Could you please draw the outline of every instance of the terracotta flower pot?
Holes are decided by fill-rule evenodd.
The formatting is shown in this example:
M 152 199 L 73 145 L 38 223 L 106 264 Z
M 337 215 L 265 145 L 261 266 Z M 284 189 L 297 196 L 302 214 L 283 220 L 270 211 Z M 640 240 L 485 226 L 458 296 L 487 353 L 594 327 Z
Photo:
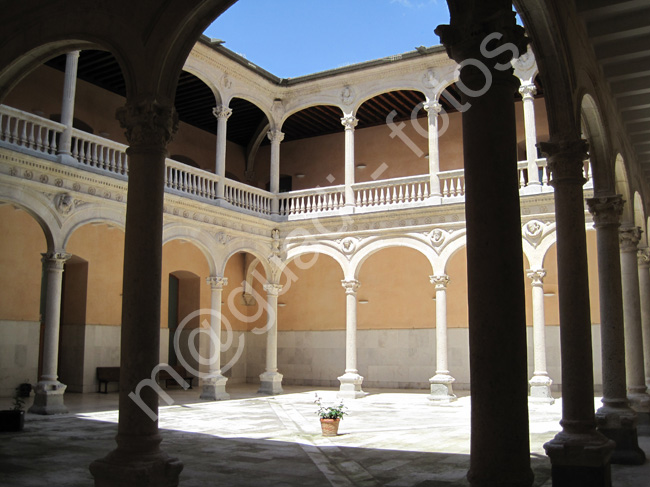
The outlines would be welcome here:
M 322 435 L 325 436 L 335 436 L 338 434 L 338 430 L 340 421 L 340 418 L 334 419 L 320 418 L 321 423 Z

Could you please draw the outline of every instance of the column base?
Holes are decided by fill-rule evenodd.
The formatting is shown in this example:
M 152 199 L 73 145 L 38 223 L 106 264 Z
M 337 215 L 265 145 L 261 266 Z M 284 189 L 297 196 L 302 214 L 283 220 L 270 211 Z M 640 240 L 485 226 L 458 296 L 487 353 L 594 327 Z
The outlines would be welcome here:
M 639 465 L 645 463 L 645 452 L 638 447 L 637 420 L 636 412 L 627 406 L 626 401 L 623 401 L 619 407 L 614 407 L 610 405 L 605 405 L 596 411 L 596 416 L 597 430 L 608 438 L 612 440 L 616 443 L 615 449 L 612 454 L 611 463 L 615 464 L 634 465 Z
M 282 388 L 282 383 L 283 375 L 277 372 L 265 372 L 260 375 L 261 384 L 258 393 L 263 394 L 272 395 L 281 394 L 284 392 Z
M 536 375 L 531 378 L 529 382 L 530 386 L 529 401 L 533 403 L 541 403 L 550 405 L 554 404 L 555 400 L 552 395 L 551 390 L 552 381 L 549 376 L 541 375 Z
M 94 478 L 94 487 L 176 487 L 179 483 L 179 476 L 183 468 L 182 462 L 175 458 L 171 458 L 163 453 L 144 459 L 137 459 L 129 458 L 121 461 L 112 451 L 107 457 L 92 462 L 89 468 Z
M 552 465 L 552 479 L 553 487 L 611 487 L 610 459 L 615 446 L 614 442 L 603 435 L 594 430 L 583 433 L 571 433 L 564 431 L 557 434 L 554 439 L 544 444 L 544 447 Z
M 214 375 L 210 375 L 203 379 L 202 390 L 200 397 L 200 399 L 214 401 L 230 399 L 230 395 L 225 390 L 227 379 L 219 373 Z
M 35 388 L 35 396 L 33 404 L 29 409 L 28 412 L 35 414 L 47 415 L 64 414 L 69 412 L 64 403 L 64 393 L 67 386 L 55 380 L 53 381 L 39 381 Z
M 346 372 L 345 374 L 337 378 L 340 382 L 340 389 L 337 393 L 337 397 L 343 399 L 355 399 L 363 397 L 368 394 L 360 388 L 364 378 L 357 373 L 351 372 L 350 373 Z
M 627 395 L 631 408 L 638 413 L 650 413 L 650 397 L 647 393 L 643 392 L 641 393 L 631 392 Z
M 436 404 L 442 404 L 454 402 L 458 398 L 453 394 L 452 383 L 456 381 L 453 377 L 447 374 L 437 374 L 429 379 L 430 385 L 430 394 L 427 399 Z

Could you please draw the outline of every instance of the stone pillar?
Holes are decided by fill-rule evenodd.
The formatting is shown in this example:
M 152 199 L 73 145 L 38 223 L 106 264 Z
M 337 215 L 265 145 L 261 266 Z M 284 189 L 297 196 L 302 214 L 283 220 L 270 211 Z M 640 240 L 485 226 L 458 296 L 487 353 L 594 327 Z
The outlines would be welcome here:
M 62 280 L 65 263 L 72 255 L 62 252 L 48 252 L 42 258 L 47 282 L 44 337 L 43 336 L 42 374 L 36 386 L 34 402 L 29 411 L 31 413 L 47 415 L 67 413 L 68 411 L 64 403 L 64 394 L 66 386 L 58 381 L 57 369 L 58 365 L 59 338 L 62 289 Z
M 552 177 L 551 183 L 554 188 L 557 244 L 558 286 L 562 370 L 562 431 L 543 446 L 551 460 L 553 486 L 590 487 L 606 487 L 611 485 L 610 458 L 614 443 L 596 430 L 594 407 L 593 369 L 590 308 L 583 190 L 585 180 L 583 174 L 583 162 L 587 157 L 587 143 L 577 137 L 542 144 L 542 150 L 549 155 L 548 162 Z
M 343 280 L 341 282 L 346 294 L 346 366 L 344 375 L 338 377 L 340 384 L 340 389 L 337 395 L 340 398 L 348 398 L 355 399 L 367 395 L 361 388 L 363 377 L 359 375 L 357 367 L 357 349 L 356 344 L 357 336 L 357 300 L 356 293 L 361 284 L 356 280 Z
M 431 283 L 435 285 L 436 295 L 436 373 L 433 377 L 429 379 L 431 391 L 429 396 L 429 400 L 435 403 L 447 403 L 455 401 L 457 398 L 453 393 L 452 385 L 455 380 L 449 373 L 447 356 L 448 352 L 447 339 L 447 316 L 446 291 L 450 278 L 446 275 L 434 275 L 430 277 Z
M 213 109 L 213 114 L 217 119 L 218 123 L 217 130 L 216 155 L 216 162 L 215 173 L 219 178 L 219 183 L 217 187 L 217 199 L 224 199 L 224 183 L 226 166 L 227 124 L 227 120 L 232 114 L 232 109 L 224 105 L 219 105 Z
M 623 201 L 621 195 L 595 197 L 586 201 L 594 219 L 597 236 L 601 331 L 602 375 L 603 388 L 602 407 L 596 411 L 597 430 L 616 442 L 616 448 L 612 455 L 612 463 L 641 464 L 645 462 L 645 453 L 638 447 L 637 428 L 637 414 L 630 408 L 626 393 L 626 378 L 624 324 L 618 230 L 623 209 Z
M 116 439 L 117 447 L 105 457 L 92 463 L 90 469 L 95 479 L 95 487 L 132 487 L 176 486 L 183 466 L 179 460 L 171 458 L 161 450 L 157 417 L 160 388 L 154 381 L 159 365 L 161 293 L 163 207 L 166 148 L 178 126 L 178 117 L 171 103 L 152 96 L 130 101 L 116 113 L 130 144 L 128 149 L 129 167 L 124 257 L 121 340 L 119 419 Z
M 536 127 L 534 107 L 534 96 L 536 93 L 536 86 L 532 83 L 522 84 L 519 88 L 519 93 L 521 94 L 523 102 L 524 121 L 526 144 L 526 151 L 528 167 L 528 186 L 537 186 L 541 185 L 539 178 L 539 169 L 537 165 L 537 148 Z
M 641 303 L 641 314 L 644 358 L 645 366 L 645 377 L 646 385 L 650 390 L 650 248 L 645 248 L 639 249 L 638 253 L 639 273 L 639 280 Z
M 544 294 L 543 281 L 547 271 L 541 269 L 528 269 L 527 276 L 532 282 L 533 331 L 534 368 L 533 377 L 529 380 L 530 388 L 530 400 L 534 402 L 540 402 L 550 404 L 555 402 L 551 392 L 552 381 L 547 372 L 546 355 L 545 326 Z
M 264 394 L 279 394 L 283 393 L 282 384 L 283 375 L 278 372 L 277 359 L 277 342 L 278 338 L 277 321 L 277 311 L 278 295 L 282 288 L 280 284 L 267 283 L 263 286 L 267 294 L 267 333 L 266 356 L 266 371 L 260 375 L 261 384 L 258 392 Z
M 435 197 L 441 197 L 441 192 L 439 174 L 440 170 L 439 161 L 439 144 L 438 121 L 438 116 L 443 107 L 436 101 L 426 101 L 423 106 L 427 112 L 428 120 L 428 139 L 429 161 L 430 187 L 430 196 Z
M 71 144 L 74 115 L 74 107 L 77 77 L 78 59 L 81 51 L 73 51 L 66 54 L 66 63 L 62 104 L 61 113 L 61 122 L 65 127 L 59 142 L 58 154 L 61 159 L 71 160 Z
M 530 486 L 533 482 L 530 460 L 528 417 L 527 348 L 526 342 L 524 278 L 516 146 L 516 126 L 514 98 L 519 83 L 511 67 L 513 47 L 524 53 L 526 42 L 522 28 L 516 24 L 511 2 L 487 0 L 480 2 L 468 2 L 462 9 L 450 1 L 451 25 L 436 28 L 450 57 L 462 65 L 458 85 L 467 109 L 462 114 L 463 145 L 466 189 L 465 200 L 467 247 L 468 307 L 471 393 L 471 451 L 468 478 L 472 486 L 501 485 Z M 501 51 L 500 55 L 488 58 L 482 45 L 487 36 L 501 35 L 488 44 L 492 54 Z
M 271 143 L 270 177 L 270 192 L 277 196 L 272 201 L 272 214 L 278 214 L 279 210 L 279 202 L 277 195 L 279 192 L 280 166 L 280 144 L 284 137 L 284 133 L 279 130 L 269 130 L 267 135 Z
M 354 142 L 354 130 L 358 123 L 358 119 L 351 115 L 347 115 L 341 119 L 341 122 L 345 128 L 345 206 L 351 207 L 355 207 L 355 199 L 353 187 L 355 180 L 355 165 Z
M 639 279 L 637 255 L 637 247 L 642 232 L 638 227 L 626 226 L 621 228 L 619 232 L 622 287 L 623 295 L 624 320 L 628 398 L 633 409 L 639 413 L 650 414 L 650 396 L 648 396 L 645 382 L 641 311 L 639 288 Z
M 211 289 L 211 319 L 210 323 L 211 333 L 210 332 L 211 340 L 210 345 L 214 347 L 214 355 L 210 358 L 209 369 L 207 376 L 203 378 L 202 392 L 199 398 L 207 400 L 225 400 L 231 398 L 225 389 L 227 378 L 221 374 L 221 319 L 222 313 L 221 309 L 222 293 L 223 288 L 228 284 L 228 279 L 224 277 L 213 276 L 206 279 Z

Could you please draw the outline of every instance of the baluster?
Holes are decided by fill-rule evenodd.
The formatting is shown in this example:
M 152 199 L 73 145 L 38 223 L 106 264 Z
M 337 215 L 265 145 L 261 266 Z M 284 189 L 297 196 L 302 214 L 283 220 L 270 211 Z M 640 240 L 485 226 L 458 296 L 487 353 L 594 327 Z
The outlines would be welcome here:
M 98 146 L 98 150 L 97 154 L 98 160 L 98 165 L 104 169 L 110 172 L 112 172 L 110 166 L 107 164 L 104 156 L 105 152 L 105 147 L 103 146 Z
M 34 130 L 35 126 L 34 122 L 30 122 L 29 125 L 29 132 L 27 136 L 27 143 L 26 147 L 32 149 L 34 149 Z
M 416 200 L 418 201 L 422 201 L 422 185 L 423 184 L 419 183 L 417 185 L 417 195 Z
M 20 133 L 21 133 L 20 137 L 20 141 L 18 145 L 26 146 L 27 142 L 27 122 L 25 121 L 20 121 L 21 128 Z
M 0 113 L 0 140 L 5 140 L 5 125 L 6 115 Z
M 401 203 L 404 201 L 404 197 L 403 186 L 401 185 L 399 185 L 398 199 L 397 203 Z
M 44 151 L 42 135 L 43 128 L 39 125 L 36 130 L 36 146 L 35 148 L 40 151 Z
M 547 173 L 548 166 L 544 166 L 542 169 L 542 182 L 543 186 L 548 186 L 548 171 Z
M 585 164 L 584 169 L 585 178 L 588 182 L 591 178 L 591 163 L 589 159 L 588 159 Z
M 95 166 L 103 169 L 99 163 L 98 164 L 97 147 L 98 143 L 93 142 L 92 144 L 91 142 L 92 152 L 92 161 Z
M 18 130 L 19 122 L 17 118 L 12 117 L 13 122 L 13 129 L 11 133 L 11 138 L 10 142 L 19 145 L 18 136 Z
M 523 169 L 522 168 L 519 172 L 520 174 L 519 187 L 521 188 L 526 186 L 525 174 Z

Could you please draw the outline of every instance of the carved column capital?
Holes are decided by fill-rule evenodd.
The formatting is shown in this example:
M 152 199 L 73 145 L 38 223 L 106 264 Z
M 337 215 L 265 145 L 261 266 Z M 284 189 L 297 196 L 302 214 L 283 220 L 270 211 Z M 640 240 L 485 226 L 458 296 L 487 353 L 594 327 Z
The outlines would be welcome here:
M 232 109 L 224 105 L 219 105 L 215 107 L 214 107 L 212 112 L 214 116 L 218 119 L 223 119 L 227 120 L 232 114 Z
M 42 261 L 46 266 L 47 270 L 63 270 L 64 265 L 66 261 L 70 259 L 72 255 L 68 253 L 64 252 L 59 252 L 55 251 L 53 252 L 42 253 Z
M 583 173 L 584 169 L 584 161 L 588 159 L 588 144 L 586 140 L 580 139 L 574 139 L 555 142 L 542 142 L 538 144 L 543 153 L 547 154 L 548 158 L 548 166 L 552 178 L 550 184 L 554 186 L 557 182 L 564 181 L 572 181 L 583 185 L 586 181 Z
M 632 226 L 628 226 L 619 229 L 619 234 L 620 252 L 637 252 L 637 247 L 641 237 L 641 230 L 639 227 Z
M 357 280 L 342 280 L 341 283 L 344 288 L 347 295 L 355 295 L 360 286 L 360 282 Z
M 206 281 L 209 286 L 210 286 L 212 290 L 222 290 L 228 283 L 228 278 L 219 276 L 211 276 L 207 278 L 206 277 Z
M 271 143 L 281 143 L 284 138 L 285 134 L 279 130 L 270 130 L 267 132 L 267 136 Z
M 178 115 L 174 107 L 170 104 L 164 104 L 155 99 L 145 99 L 137 102 L 128 103 L 124 106 L 117 109 L 116 117 L 124 131 L 130 147 L 166 147 L 178 129 Z
M 639 268 L 648 270 L 650 267 L 650 248 L 646 247 L 638 249 L 637 254 L 638 264 Z
M 345 128 L 345 130 L 352 130 L 356 127 L 358 123 L 358 119 L 352 115 L 348 115 L 341 118 L 341 122 L 342 124 Z
M 614 195 L 610 196 L 605 196 L 590 198 L 586 199 L 588 208 L 594 219 L 594 225 L 596 228 L 606 226 L 620 226 L 620 220 L 623 213 L 624 201 L 621 195 Z
M 283 287 L 281 284 L 275 283 L 268 283 L 263 285 L 263 289 L 267 292 L 268 295 L 273 296 L 278 296 L 281 291 Z
M 543 279 L 546 275 L 546 271 L 543 269 L 530 269 L 526 270 L 527 277 L 533 282 L 531 283 L 533 287 L 539 287 L 543 286 Z
M 447 287 L 450 281 L 450 279 L 448 275 L 442 274 L 444 275 L 434 275 L 430 276 L 430 282 L 435 285 L 435 289 L 438 290 L 446 290 Z
M 532 100 L 537 92 L 536 86 L 534 84 L 530 83 L 531 84 L 522 84 L 519 88 L 518 90 L 521 95 L 523 100 Z
M 433 100 L 431 101 L 427 101 L 423 103 L 423 108 L 427 111 L 429 115 L 433 116 L 437 116 L 442 110 L 442 105 L 437 101 Z

